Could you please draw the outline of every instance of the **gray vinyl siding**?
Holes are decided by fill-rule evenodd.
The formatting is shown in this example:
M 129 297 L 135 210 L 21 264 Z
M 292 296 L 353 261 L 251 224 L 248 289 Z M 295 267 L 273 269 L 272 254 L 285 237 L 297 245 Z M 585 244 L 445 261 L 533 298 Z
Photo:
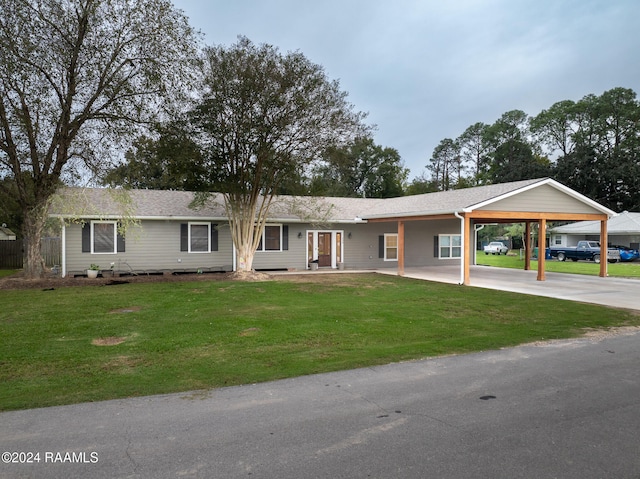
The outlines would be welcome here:
M 453 219 L 451 220 L 439 220 L 412 222 L 405 222 L 405 266 L 431 266 L 455 264 L 459 264 L 460 258 L 444 259 L 439 259 L 435 252 L 434 238 L 440 234 L 457 235 L 461 234 L 461 226 L 459 220 Z
M 387 233 L 397 233 L 397 223 L 372 223 L 370 224 L 358 224 L 344 225 L 345 234 L 344 245 L 344 256 L 343 261 L 346 269 L 367 269 L 390 268 L 397 268 L 397 261 L 384 261 L 384 258 L 379 258 L 379 247 L 378 245 L 379 237 Z M 351 232 L 351 238 L 347 237 Z
M 136 272 L 149 272 L 162 270 L 175 271 L 206 269 L 221 269 L 230 270 L 232 265 L 232 243 L 228 226 L 221 222 L 213 222 L 218 224 L 218 251 L 207 253 L 191 253 L 180 250 L 180 225 L 186 221 L 142 221 L 139 226 L 130 228 L 126 234 L 126 249 L 123 253 L 94 254 L 82 252 L 82 226 L 78 224 L 69 225 L 66 229 L 66 269 L 68 273 L 79 273 L 87 269 L 92 263 L 97 264 L 104 270 L 108 270 L 111 262 L 115 262 L 115 270 L 126 272 L 132 270 Z M 84 226 L 89 228 L 89 222 Z
M 397 233 L 397 221 L 387 223 L 374 223 L 345 226 L 345 268 L 352 269 L 364 269 L 397 268 L 397 261 L 385 261 L 384 258 L 379 258 L 378 245 L 378 237 L 387 233 Z M 460 234 L 460 220 L 435 220 L 431 221 L 405 221 L 405 266 L 428 266 L 460 263 L 458 258 L 441 260 L 434 253 L 434 236 L 441 234 Z M 352 238 L 348 239 L 348 232 L 352 232 Z
M 601 212 L 585 203 L 549 185 L 545 185 L 540 187 L 522 192 L 491 204 L 479 209 L 481 210 L 502 211 L 525 212 L 537 211 L 542 212 L 560 213 L 601 214 Z
M 290 224 L 288 227 L 288 250 L 276 251 L 256 251 L 253 262 L 253 268 L 257 270 L 278 270 L 282 269 L 295 270 L 306 270 L 306 247 L 307 243 L 306 232 L 308 225 L 298 224 Z M 302 233 L 299 239 L 298 233 Z M 267 223 L 271 225 L 277 223 Z
M 72 224 L 66 228 L 66 270 L 68 274 L 81 273 L 93 263 L 100 265 L 101 269 L 108 270 L 111 262 L 116 263 L 115 270 L 123 272 L 188 271 L 212 269 L 231 270 L 233 263 L 233 248 L 228 223 L 218 222 L 218 250 L 210 253 L 191 253 L 180 250 L 180 225 L 188 221 L 146 220 L 137 227 L 131 228 L 126 235 L 126 250 L 122 253 L 100 254 L 82 253 L 82 230 L 80 225 Z M 379 256 L 379 237 L 388 233 L 397 234 L 397 221 L 378 223 L 336 224 L 320 226 L 296 223 L 288 224 L 288 250 L 256 252 L 252 266 L 258 270 L 278 270 L 283 269 L 303 271 L 307 269 L 307 234 L 311 231 L 343 231 L 343 261 L 345 269 L 360 269 L 371 270 L 383 268 L 397 268 L 397 261 L 386 261 Z M 458 258 L 440 260 L 435 252 L 434 238 L 440 234 L 460 234 L 460 220 L 405 221 L 405 266 L 428 266 L 460 263 Z

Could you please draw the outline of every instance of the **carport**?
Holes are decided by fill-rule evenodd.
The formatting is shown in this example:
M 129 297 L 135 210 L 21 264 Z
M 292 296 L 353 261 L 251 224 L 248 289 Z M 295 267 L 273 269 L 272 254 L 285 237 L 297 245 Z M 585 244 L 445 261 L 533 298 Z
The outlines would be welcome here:
M 526 240 L 524 270 L 530 270 L 533 247 L 530 233 L 532 224 L 538 224 L 540 238 L 544 238 L 540 250 L 545 250 L 547 223 L 551 221 L 600 221 L 600 242 L 602 250 L 601 258 L 606 258 L 607 235 L 607 220 L 616 213 L 579 193 L 549 178 L 543 178 L 457 190 L 448 191 L 395 199 L 393 214 L 376 214 L 363 217 L 368 223 L 397 221 L 398 245 L 398 275 L 405 275 L 405 263 L 405 223 L 413 221 L 428 221 L 457 218 L 460 222 L 460 267 L 459 284 L 470 285 L 471 264 L 475 247 L 475 226 L 491 223 L 524 223 Z M 545 281 L 545 254 L 538 254 L 537 281 Z M 607 261 L 601 261 L 599 277 L 607 277 Z

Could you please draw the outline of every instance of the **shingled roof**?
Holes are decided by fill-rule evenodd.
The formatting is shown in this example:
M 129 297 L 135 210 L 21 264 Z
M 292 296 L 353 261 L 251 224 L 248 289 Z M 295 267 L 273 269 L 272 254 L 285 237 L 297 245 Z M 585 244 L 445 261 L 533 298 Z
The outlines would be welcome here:
M 640 234 L 640 213 L 629 212 L 625 211 L 616 216 L 609 219 L 607 223 L 607 230 L 609 235 L 636 235 Z M 572 234 L 588 234 L 599 235 L 601 226 L 599 221 L 581 221 L 553 228 L 551 231 L 555 233 Z
M 282 196 L 275 198 L 270 213 L 270 221 L 304 222 L 318 220 L 329 222 L 352 222 L 389 217 L 435 215 L 466 211 L 541 184 L 551 184 L 556 187 L 573 191 L 547 178 L 542 178 L 440 192 L 386 199 L 327 197 L 304 197 Z M 191 206 L 195 194 L 191 192 L 160 190 L 128 190 L 101 188 L 66 188 L 61 190 L 51 209 L 51 216 L 70 218 L 118 218 L 125 214 L 140 219 L 178 219 L 227 220 L 222 195 L 212 195 L 204 207 L 197 209 Z

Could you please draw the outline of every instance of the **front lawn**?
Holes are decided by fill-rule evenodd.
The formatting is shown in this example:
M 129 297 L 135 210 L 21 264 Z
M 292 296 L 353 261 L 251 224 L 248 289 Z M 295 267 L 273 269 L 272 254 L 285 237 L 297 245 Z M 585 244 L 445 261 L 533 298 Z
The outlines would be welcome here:
M 600 265 L 590 261 L 582 261 L 574 262 L 570 260 L 563 262 L 558 261 L 555 259 L 547 259 L 545 263 L 545 271 L 578 274 L 592 275 L 597 276 L 600 271 Z M 524 269 L 524 259 L 520 257 L 517 251 L 513 251 L 508 255 L 486 255 L 479 251 L 476 258 L 477 265 L 487 265 L 507 268 Z M 640 261 L 637 260 L 633 262 L 620 262 L 608 264 L 608 272 L 610 277 L 640 278 Z M 531 269 L 537 269 L 537 260 L 532 260 L 531 265 Z
M 8 269 L 0 269 L 0 278 L 7 277 L 12 275 L 18 272 L 20 270 Z
M 0 290 L 0 411 L 236 385 L 441 355 L 492 349 L 540 340 L 578 336 L 584 329 L 640 324 L 640 317 L 631 312 L 547 298 L 372 274 L 285 276 L 266 282 L 211 281 L 55 288 L 55 290 Z

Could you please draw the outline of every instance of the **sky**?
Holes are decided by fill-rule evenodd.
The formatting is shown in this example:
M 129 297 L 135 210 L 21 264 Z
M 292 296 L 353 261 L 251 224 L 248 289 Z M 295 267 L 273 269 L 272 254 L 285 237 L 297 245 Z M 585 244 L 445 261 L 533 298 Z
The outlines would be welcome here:
M 367 123 L 376 125 L 374 140 L 379 146 L 396 148 L 410 172 L 409 180 L 424 173 L 435 147 L 445 138 L 456 138 L 477 121 L 492 124 L 508 111 L 520 109 L 532 117 L 562 100 L 577 101 L 589 94 L 597 95 L 616 87 L 630 88 L 640 95 L 640 1 L 636 0 L 204 0 L 173 0 L 175 6 L 185 12 L 192 26 L 202 32 L 207 45 L 233 45 L 241 34 L 256 44 L 272 44 L 282 52 L 299 51 L 310 61 L 323 66 L 329 80 L 338 80 L 356 111 L 368 112 Z

